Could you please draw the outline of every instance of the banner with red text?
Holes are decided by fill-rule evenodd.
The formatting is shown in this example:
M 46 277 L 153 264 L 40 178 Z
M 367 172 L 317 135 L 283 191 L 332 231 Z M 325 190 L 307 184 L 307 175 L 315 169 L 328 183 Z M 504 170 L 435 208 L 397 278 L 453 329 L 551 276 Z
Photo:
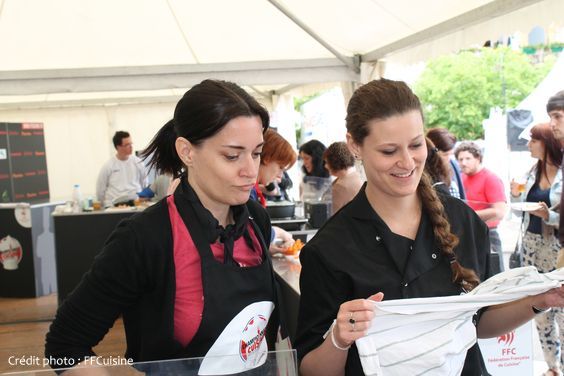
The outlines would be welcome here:
M 42 123 L 0 123 L 0 203 L 17 202 L 26 202 L 30 203 L 45 202 L 49 200 L 49 190 L 44 135 L 44 128 Z
M 501 336 L 489 339 L 479 339 L 478 342 L 488 371 L 493 376 L 498 376 L 533 375 L 534 360 L 533 357 L 533 335 L 532 331 L 533 327 L 532 322 L 529 322 L 511 332 Z

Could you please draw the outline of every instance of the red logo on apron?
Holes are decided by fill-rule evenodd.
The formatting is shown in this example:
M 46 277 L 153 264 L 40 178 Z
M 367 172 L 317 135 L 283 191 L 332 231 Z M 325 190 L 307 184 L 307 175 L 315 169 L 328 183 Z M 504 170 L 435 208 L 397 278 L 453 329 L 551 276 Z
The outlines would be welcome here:
M 266 332 L 266 328 L 268 321 L 263 315 L 258 314 L 256 317 L 254 316 L 249 320 L 242 332 L 242 337 L 240 343 L 240 353 L 241 359 L 245 362 L 255 355 L 257 350 L 259 349 Z
M 21 246 L 18 240 L 8 235 L 0 240 L 0 262 L 2 263 L 5 270 L 16 270 L 20 261 L 21 261 L 23 253 Z

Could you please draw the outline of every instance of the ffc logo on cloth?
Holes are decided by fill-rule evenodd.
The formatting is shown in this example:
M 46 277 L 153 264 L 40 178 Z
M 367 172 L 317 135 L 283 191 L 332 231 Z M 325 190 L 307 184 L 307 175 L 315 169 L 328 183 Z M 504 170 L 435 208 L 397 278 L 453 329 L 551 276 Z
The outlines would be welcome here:
M 240 353 L 241 359 L 245 362 L 256 356 L 257 351 L 260 347 L 265 335 L 268 319 L 259 313 L 257 316 L 253 316 L 248 322 L 242 332 L 242 337 L 240 343 Z
M 511 332 L 505 334 L 501 336 L 499 336 L 497 342 L 498 344 L 503 342 L 504 346 L 510 346 L 513 342 L 515 338 L 515 331 L 511 331 Z

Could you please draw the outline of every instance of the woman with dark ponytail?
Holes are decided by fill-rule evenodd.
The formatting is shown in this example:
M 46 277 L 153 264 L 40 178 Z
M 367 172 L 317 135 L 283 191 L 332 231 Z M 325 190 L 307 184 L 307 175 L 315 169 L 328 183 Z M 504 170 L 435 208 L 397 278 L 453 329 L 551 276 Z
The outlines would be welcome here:
M 348 105 L 346 121 L 348 146 L 352 153 L 363 162 L 367 180 L 357 196 L 328 221 L 302 250 L 300 257 L 302 267 L 300 279 L 301 296 L 296 345 L 301 375 L 363 375 L 355 340 L 365 336 L 368 327 L 378 324 L 378 317 L 374 318 L 373 301 L 458 295 L 471 290 L 489 276 L 489 244 L 487 227 L 472 210 L 461 201 L 436 191 L 424 170 L 428 151 L 426 146 L 421 105 L 418 98 L 404 82 L 380 79 L 361 86 L 353 95 Z M 507 332 L 531 319 L 539 309 L 562 304 L 563 289 L 554 289 L 547 293 L 479 311 L 474 320 L 478 337 L 494 337 Z M 467 351 L 462 375 L 483 375 L 482 360 L 478 347 L 474 345 Z M 393 328 L 389 333 L 380 333 L 394 338 Z M 411 370 L 404 374 L 413 374 L 424 370 Z M 386 364 L 394 360 L 379 359 Z
M 305 177 L 319 177 L 326 178 L 330 177 L 330 173 L 326 168 L 324 164 L 323 157 L 326 147 L 323 143 L 318 140 L 313 139 L 301 145 L 299 149 L 299 155 L 303 162 L 302 171 Z
M 207 79 L 191 88 L 177 104 L 173 118 L 161 128 L 144 152 L 145 156 L 151 156 L 150 163 L 159 172 L 178 177 L 180 182 L 174 193 L 144 211 L 120 223 L 108 240 L 81 283 L 60 308 L 47 336 L 46 354 L 49 359 L 72 360 L 74 365 L 94 354 L 92 349 L 103 337 L 119 316 L 123 316 L 127 345 L 126 357 L 136 362 L 205 356 L 199 370 L 201 374 L 221 374 L 242 372 L 260 365 L 278 325 L 274 276 L 268 250 L 271 237 L 270 220 L 261 205 L 248 199 L 257 179 L 264 140 L 263 135 L 269 124 L 268 113 L 255 99 L 234 83 Z M 182 369 L 164 369 L 158 371 L 170 374 L 183 373 Z

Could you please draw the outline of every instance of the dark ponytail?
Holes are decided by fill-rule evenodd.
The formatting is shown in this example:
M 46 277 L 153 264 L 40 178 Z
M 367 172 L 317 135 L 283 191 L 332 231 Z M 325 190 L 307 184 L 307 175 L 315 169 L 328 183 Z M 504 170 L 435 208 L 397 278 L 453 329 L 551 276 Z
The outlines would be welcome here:
M 434 236 L 439 246 L 442 253 L 449 261 L 452 274 L 452 281 L 468 291 L 474 289 L 480 282 L 479 278 L 475 272 L 471 269 L 462 267 L 457 259 L 454 249 L 458 244 L 459 240 L 457 236 L 451 232 L 450 224 L 444 212 L 444 207 L 431 183 L 430 177 L 425 173 L 423 173 L 417 190 L 425 211 L 429 216 L 433 226 Z
M 174 120 L 169 120 L 156 134 L 146 148 L 141 153 L 141 158 L 144 160 L 149 159 L 148 164 L 149 167 L 156 170 L 158 174 L 166 173 L 176 177 L 180 175 L 183 165 L 176 151 L 175 144 L 177 136 L 174 125 Z
M 204 80 L 187 91 L 177 104 L 174 113 L 173 119 L 167 122 L 158 132 L 145 150 L 141 154 L 144 160 L 149 158 L 149 165 L 160 173 L 167 173 L 176 177 L 180 175 L 184 166 L 176 151 L 175 141 L 178 137 L 182 137 L 189 141 L 193 146 L 198 146 L 207 139 L 221 131 L 229 121 L 240 116 L 247 117 L 256 116 L 260 118 L 264 133 L 269 125 L 269 116 L 267 110 L 249 94 L 235 83 L 218 80 Z

